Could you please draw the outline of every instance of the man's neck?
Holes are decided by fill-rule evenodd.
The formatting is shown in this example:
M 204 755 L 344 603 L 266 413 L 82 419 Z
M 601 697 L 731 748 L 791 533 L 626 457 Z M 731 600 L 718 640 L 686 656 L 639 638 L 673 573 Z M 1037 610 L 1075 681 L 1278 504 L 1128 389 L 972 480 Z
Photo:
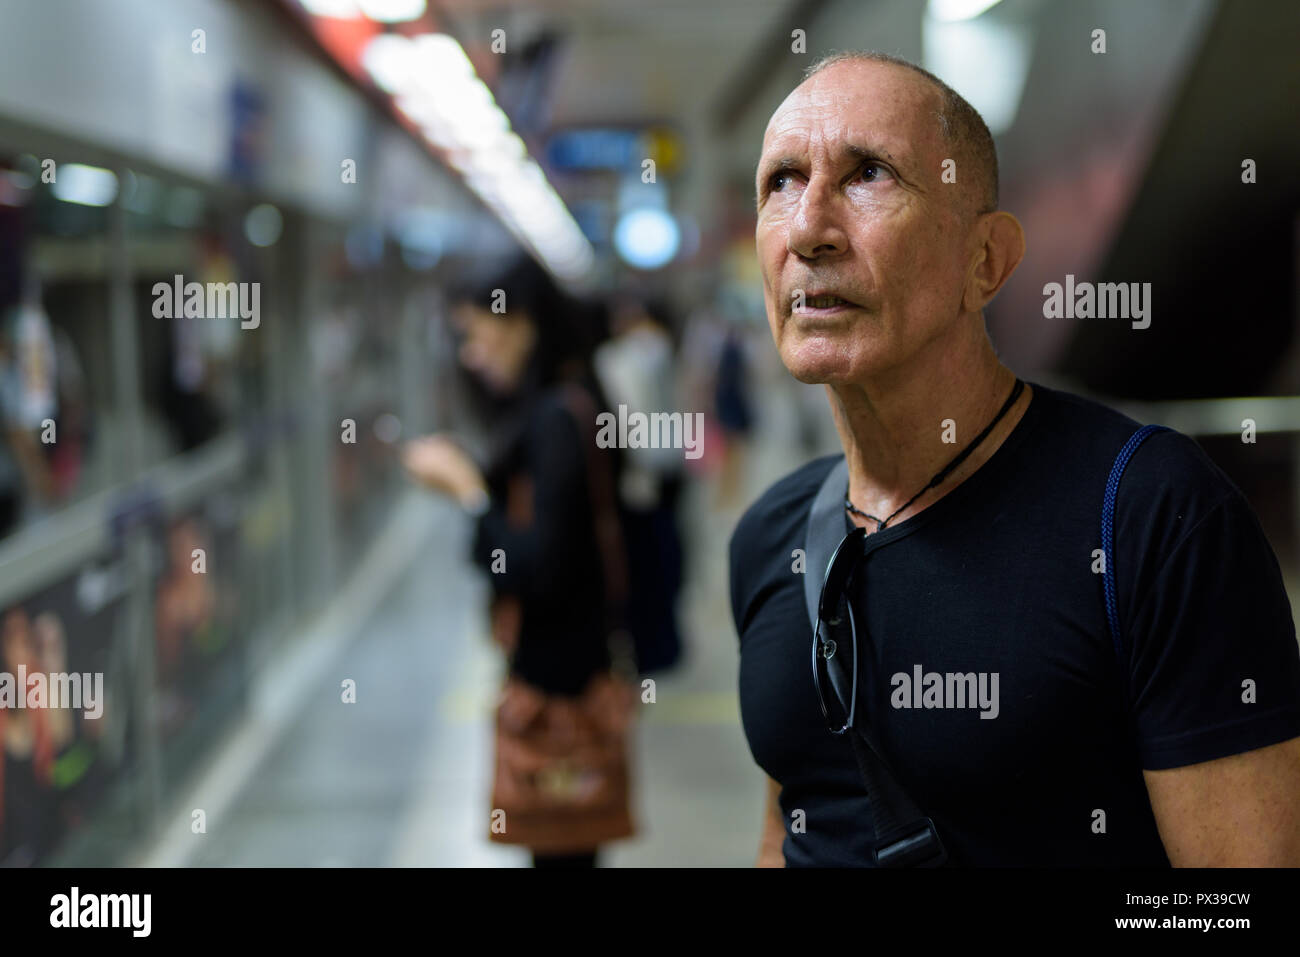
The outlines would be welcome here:
M 906 365 L 859 383 L 827 385 L 828 396 L 849 468 L 849 498 L 856 507 L 883 520 L 916 494 L 993 420 L 1011 392 L 1016 376 L 998 360 L 981 322 L 972 322 L 954 331 L 954 337 L 934 342 Z M 937 488 L 924 495 L 890 522 L 895 525 L 938 500 L 986 462 L 1019 421 L 1030 399 L 1023 394 L 976 450 Z M 854 521 L 874 532 L 875 524 L 852 515 Z

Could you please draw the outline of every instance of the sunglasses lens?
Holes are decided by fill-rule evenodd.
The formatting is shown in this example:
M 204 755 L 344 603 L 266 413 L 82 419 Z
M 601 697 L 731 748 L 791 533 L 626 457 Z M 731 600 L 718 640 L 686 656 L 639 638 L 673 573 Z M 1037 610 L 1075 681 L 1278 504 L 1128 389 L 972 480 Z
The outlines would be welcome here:
M 854 717 L 857 638 L 852 608 L 847 597 L 848 586 L 861 560 L 865 529 L 855 528 L 847 534 L 833 553 L 824 577 L 818 607 L 819 624 L 814 636 L 813 663 L 815 683 L 831 730 L 838 733 L 846 729 Z
M 838 730 L 849 723 L 853 702 L 853 678 L 856 665 L 854 654 L 853 626 L 850 615 L 846 610 L 838 625 L 832 626 L 823 621 L 818 632 L 814 658 L 817 671 L 817 685 L 828 719 L 834 730 Z

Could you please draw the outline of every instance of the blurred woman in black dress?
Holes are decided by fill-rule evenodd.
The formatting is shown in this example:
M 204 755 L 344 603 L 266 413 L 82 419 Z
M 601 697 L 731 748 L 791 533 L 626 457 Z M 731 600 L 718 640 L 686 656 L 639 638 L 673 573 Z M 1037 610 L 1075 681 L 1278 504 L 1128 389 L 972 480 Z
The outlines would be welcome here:
M 450 436 L 436 435 L 409 442 L 403 455 L 407 470 L 425 485 L 454 498 L 477 519 L 472 558 L 487 572 L 493 591 L 492 633 L 509 657 L 509 678 L 497 716 L 497 755 L 491 840 L 531 847 L 536 866 L 593 866 L 599 845 L 633 833 L 628 805 L 626 755 L 628 704 L 608 676 L 623 646 L 610 640 L 619 633 L 618 611 L 626 586 L 625 558 L 617 514 L 618 450 L 596 448 L 596 415 L 608 407 L 589 364 L 596 332 L 582 325 L 589 313 L 560 292 L 541 267 L 526 259 L 499 274 L 453 292 L 453 321 L 461 338 L 457 359 L 483 390 L 491 411 L 492 460 L 482 469 Z

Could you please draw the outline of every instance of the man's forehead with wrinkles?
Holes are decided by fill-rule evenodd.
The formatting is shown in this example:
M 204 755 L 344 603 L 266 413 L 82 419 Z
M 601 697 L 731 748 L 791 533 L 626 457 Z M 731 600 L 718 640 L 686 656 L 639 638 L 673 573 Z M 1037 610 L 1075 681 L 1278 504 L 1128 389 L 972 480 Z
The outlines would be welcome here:
M 817 153 L 827 149 L 836 160 L 849 145 L 879 152 L 882 158 L 896 165 L 902 175 L 917 184 L 924 169 L 932 167 L 937 173 L 944 143 L 937 120 L 941 105 L 940 94 L 922 76 L 888 63 L 844 61 L 821 71 L 796 88 L 773 114 L 766 131 L 757 175 L 760 197 L 764 179 L 781 166 L 806 164 Z

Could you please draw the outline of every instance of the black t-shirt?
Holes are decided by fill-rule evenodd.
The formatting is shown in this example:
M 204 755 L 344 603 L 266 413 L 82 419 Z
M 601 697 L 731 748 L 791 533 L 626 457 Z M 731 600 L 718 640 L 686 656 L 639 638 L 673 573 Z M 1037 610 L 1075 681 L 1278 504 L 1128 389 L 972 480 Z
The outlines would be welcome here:
M 1168 866 L 1141 774 L 1260 748 L 1300 735 L 1300 651 L 1278 564 L 1244 496 L 1189 437 L 1170 431 L 1150 436 L 1129 463 L 1118 494 L 1114 560 L 1130 680 L 1127 704 L 1106 619 L 1101 575 L 1095 572 L 1105 485 L 1114 457 L 1139 424 L 1097 403 L 1034 384 L 1032 401 L 1009 437 L 977 472 L 925 510 L 866 539 L 869 552 L 851 587 L 859 633 L 859 700 L 903 786 L 936 824 L 954 865 L 1072 865 Z M 795 550 L 804 548 L 810 502 L 839 455 L 811 462 L 772 486 L 744 515 L 731 540 L 731 599 L 741 650 L 740 699 L 744 729 L 755 760 L 781 787 L 787 866 L 870 865 L 871 810 L 849 741 L 827 731 L 811 675 L 811 632 Z M 926 702 L 909 685 L 919 665 L 922 673 L 984 675 L 985 705 L 940 693 Z
M 589 448 L 594 439 L 595 422 L 579 424 L 557 388 L 541 393 L 532 404 L 516 440 L 487 477 L 493 503 L 477 524 L 472 557 L 487 571 L 494 593 L 518 598 L 522 607 L 518 645 L 511 662 L 511 673 L 543 690 L 560 695 L 578 695 L 593 675 L 609 666 L 603 563 L 596 539 L 595 518 L 589 485 Z M 523 481 L 515 493 L 526 498 L 525 517 L 510 518 L 507 506 L 511 483 Z M 617 481 L 617 462 L 611 449 L 593 453 L 604 456 Z

